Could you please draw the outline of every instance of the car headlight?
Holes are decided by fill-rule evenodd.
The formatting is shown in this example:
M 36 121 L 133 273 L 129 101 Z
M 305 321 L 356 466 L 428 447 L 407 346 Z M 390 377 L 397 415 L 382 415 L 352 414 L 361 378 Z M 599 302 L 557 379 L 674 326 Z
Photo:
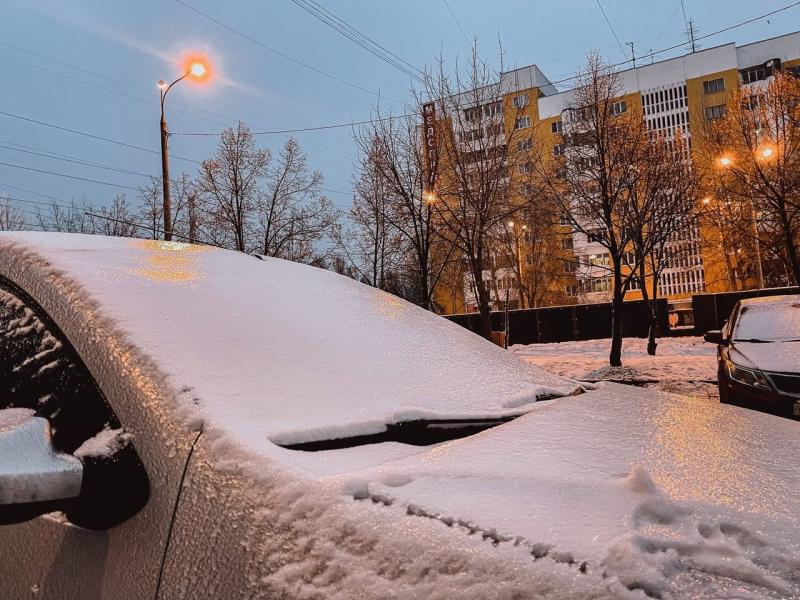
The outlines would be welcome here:
M 729 376 L 733 380 L 749 386 L 769 390 L 771 386 L 762 372 L 758 370 L 744 368 L 735 364 L 727 359 L 726 364 Z

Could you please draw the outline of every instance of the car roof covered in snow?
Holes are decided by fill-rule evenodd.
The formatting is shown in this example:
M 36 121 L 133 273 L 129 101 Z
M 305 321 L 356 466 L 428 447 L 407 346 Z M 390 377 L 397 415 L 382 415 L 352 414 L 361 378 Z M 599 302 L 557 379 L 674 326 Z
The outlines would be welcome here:
M 741 299 L 739 303 L 743 306 L 756 305 L 764 305 L 775 304 L 777 305 L 792 304 L 800 302 L 800 294 L 796 295 L 786 295 L 766 296 Z
M 418 419 L 499 417 L 523 413 L 542 395 L 569 394 L 576 384 L 535 368 L 447 320 L 389 294 L 330 271 L 277 259 L 264 259 L 212 247 L 160 241 L 71 234 L 25 232 L 0 235 L 1 250 L 44 261 L 48 269 L 76 285 L 76 293 L 90 298 L 123 336 L 156 365 L 182 403 L 190 402 L 196 417 L 211 426 L 220 427 L 255 448 L 274 441 L 284 444 L 375 433 L 384 430 L 387 424 Z

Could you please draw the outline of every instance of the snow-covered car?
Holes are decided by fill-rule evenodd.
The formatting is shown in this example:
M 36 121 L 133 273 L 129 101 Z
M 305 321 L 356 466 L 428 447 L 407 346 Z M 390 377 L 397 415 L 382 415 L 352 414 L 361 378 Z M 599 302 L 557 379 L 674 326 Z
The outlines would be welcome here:
M 708 331 L 704 336 L 706 341 L 717 344 L 719 401 L 775 414 L 800 419 L 800 295 L 783 295 L 744 299 L 738 302 L 723 330 Z
M 228 598 L 786 598 L 800 595 L 800 423 L 716 403 L 612 384 L 590 387 L 543 372 L 456 325 L 383 292 L 318 268 L 179 243 L 59 234 L 4 233 L 0 239 L 0 518 L 0 593 L 3 598 Z

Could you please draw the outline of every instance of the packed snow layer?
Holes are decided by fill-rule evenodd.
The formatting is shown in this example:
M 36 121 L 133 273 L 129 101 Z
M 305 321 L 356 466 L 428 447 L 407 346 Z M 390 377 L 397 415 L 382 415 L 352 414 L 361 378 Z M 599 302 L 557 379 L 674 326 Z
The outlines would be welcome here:
M 138 350 L 154 361 L 179 393 L 188 418 L 222 432 L 226 440 L 257 451 L 271 452 L 272 441 L 285 444 L 381 432 L 388 423 L 427 418 L 473 418 L 522 414 L 542 395 L 570 394 L 579 386 L 510 357 L 503 350 L 456 325 L 389 294 L 325 270 L 276 259 L 261 260 L 240 253 L 178 243 L 64 234 L 4 233 L 0 245 L 34 253 L 79 286 Z
M 46 418 L 36 417 L 33 410 L 21 408 L 0 409 L 0 505 L 52 500 L 75 497 L 80 493 L 82 478 L 82 467 L 80 461 L 69 455 L 56 452 L 52 445 L 50 435 L 50 425 Z
M 640 338 L 623 338 L 622 367 L 611 369 L 607 366 L 611 339 L 605 339 L 544 344 L 514 345 L 509 349 L 526 361 L 553 373 L 576 379 L 627 381 L 641 383 L 660 390 L 700 397 L 716 397 L 716 381 L 717 377 L 716 346 L 703 341 L 701 336 L 659 338 L 656 356 L 647 355 L 647 340 Z
M 106 458 L 111 457 L 124 447 L 131 441 L 133 436 L 122 429 L 111 429 L 107 426 L 93 437 L 85 441 L 77 448 L 73 454 L 77 458 L 83 460 L 87 458 Z
M 685 598 L 800 597 L 800 423 L 715 403 L 607 383 L 584 395 L 543 403 L 536 411 L 473 437 L 422 449 L 384 463 L 327 477 L 327 484 L 340 486 L 342 493 L 384 506 L 387 513 L 431 519 L 502 545 L 521 546 L 560 561 L 588 562 L 588 572 L 599 573 L 657 597 Z M 297 458 L 308 469 L 321 471 L 314 453 Z

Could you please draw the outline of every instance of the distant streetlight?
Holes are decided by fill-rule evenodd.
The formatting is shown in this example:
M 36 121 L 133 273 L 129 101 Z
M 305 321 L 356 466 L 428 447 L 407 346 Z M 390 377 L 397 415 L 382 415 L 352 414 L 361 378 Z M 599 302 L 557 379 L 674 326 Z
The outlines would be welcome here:
M 775 145 L 771 143 L 765 143 L 758 148 L 756 153 L 757 158 L 763 161 L 770 161 L 775 159 L 777 155 L 777 149 Z
M 722 156 L 717 161 L 719 166 L 723 168 L 726 168 L 730 167 L 733 163 L 733 159 L 728 156 Z
M 436 193 L 432 191 L 425 191 L 423 194 L 423 198 L 426 204 L 430 205 L 435 203 L 437 199 Z
M 171 241 L 172 235 L 171 204 L 168 147 L 168 138 L 169 134 L 165 117 L 165 102 L 167 94 L 174 85 L 187 78 L 194 80 L 199 83 L 207 81 L 211 74 L 210 65 L 206 57 L 198 55 L 191 55 L 183 63 L 183 75 L 169 84 L 163 80 L 159 80 L 161 114 L 160 123 L 162 168 L 163 202 L 163 225 L 165 241 Z
M 709 205 L 711 201 L 711 198 L 707 196 L 702 199 L 702 203 L 705 205 Z

